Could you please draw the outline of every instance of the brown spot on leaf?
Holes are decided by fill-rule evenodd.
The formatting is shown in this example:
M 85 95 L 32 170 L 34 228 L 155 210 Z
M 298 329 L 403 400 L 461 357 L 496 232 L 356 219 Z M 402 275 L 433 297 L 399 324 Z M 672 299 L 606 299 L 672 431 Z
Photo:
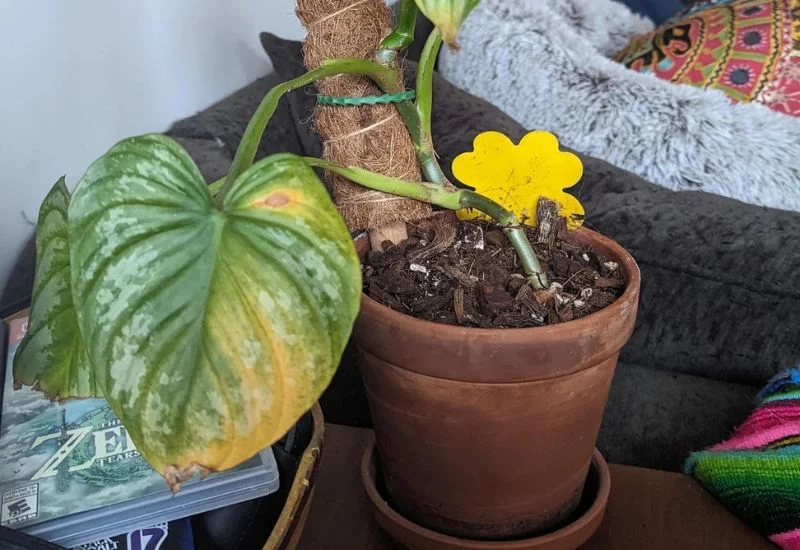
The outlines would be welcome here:
M 275 208 L 284 206 L 290 202 L 290 197 L 283 193 L 275 193 L 254 201 L 254 206 L 257 207 L 265 206 Z

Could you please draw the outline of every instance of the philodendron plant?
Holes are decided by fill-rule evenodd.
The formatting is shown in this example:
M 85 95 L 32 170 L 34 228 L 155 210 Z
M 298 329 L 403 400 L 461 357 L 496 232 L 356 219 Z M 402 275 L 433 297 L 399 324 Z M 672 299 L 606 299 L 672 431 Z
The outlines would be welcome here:
M 14 359 L 15 381 L 36 387 L 55 400 L 103 396 L 125 426 L 141 454 L 174 487 L 197 472 L 220 471 L 239 464 L 281 437 L 317 400 L 334 374 L 359 309 L 361 283 L 360 265 L 351 236 L 313 168 L 335 172 L 372 189 L 427 202 L 450 210 L 472 208 L 490 216 L 503 228 L 516 249 L 533 286 L 546 289 L 544 274 L 515 214 L 474 191 L 449 187 L 433 152 L 430 125 L 433 65 L 445 32 L 451 34 L 477 0 L 416 0 L 437 25 L 428 41 L 420 63 L 415 102 L 399 103 L 398 109 L 407 124 L 428 182 L 411 182 L 289 154 L 274 155 L 254 163 L 257 146 L 282 94 L 320 79 L 343 73 L 367 75 L 390 95 L 404 90 L 389 66 L 410 42 L 418 9 L 413 0 L 402 3 L 400 24 L 376 52 L 375 59 L 338 59 L 271 90 L 256 109 L 226 177 L 208 186 L 190 156 L 175 142 L 161 134 L 135 137 L 120 142 L 88 168 L 71 197 L 61 178 L 42 203 L 37 232 L 37 266 L 29 330 Z

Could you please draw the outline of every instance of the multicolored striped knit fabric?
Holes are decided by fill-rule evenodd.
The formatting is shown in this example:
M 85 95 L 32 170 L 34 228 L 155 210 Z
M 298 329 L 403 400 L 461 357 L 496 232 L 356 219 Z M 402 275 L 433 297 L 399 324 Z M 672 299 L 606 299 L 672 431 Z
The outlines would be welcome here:
M 759 406 L 730 439 L 706 450 L 692 454 L 686 464 L 686 472 L 692 475 L 733 512 L 780 547 L 789 550 L 800 550 L 800 366 L 776 376 L 759 394 Z

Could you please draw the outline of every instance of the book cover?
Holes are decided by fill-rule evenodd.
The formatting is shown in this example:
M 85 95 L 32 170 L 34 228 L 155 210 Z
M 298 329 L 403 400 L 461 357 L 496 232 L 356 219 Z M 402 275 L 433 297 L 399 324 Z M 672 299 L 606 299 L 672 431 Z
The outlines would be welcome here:
M 162 523 L 145 528 L 135 530 L 125 534 L 104 538 L 74 547 L 72 550 L 191 550 L 195 548 L 190 520 L 188 518 L 167 523 Z
M 149 523 L 138 523 L 130 528 L 173 519 L 277 491 L 277 471 L 270 449 L 235 469 L 212 475 L 201 482 L 197 479 L 188 482 L 174 498 L 162 477 L 150 467 L 139 453 L 124 427 L 103 399 L 73 400 L 63 404 L 49 401 L 42 394 L 27 387 L 13 390 L 13 355 L 27 330 L 27 317 L 10 321 L 0 429 L 0 525 L 22 530 L 64 545 L 69 541 L 82 540 L 78 533 L 84 532 L 74 518 L 92 518 L 105 520 L 113 534 L 128 531 L 123 526 L 139 517 Z M 56 537 L 49 526 L 64 517 L 68 538 Z M 243 479 L 238 490 L 227 481 L 238 477 Z M 96 535 L 99 521 L 95 521 L 90 531 Z M 162 509 L 171 511 L 171 516 L 157 513 Z M 218 494 L 219 498 L 210 498 L 209 493 Z

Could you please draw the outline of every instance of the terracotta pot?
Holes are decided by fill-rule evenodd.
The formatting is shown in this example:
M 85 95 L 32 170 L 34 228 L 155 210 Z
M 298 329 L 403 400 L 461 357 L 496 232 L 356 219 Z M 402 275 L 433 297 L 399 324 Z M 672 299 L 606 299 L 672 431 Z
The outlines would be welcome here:
M 262 550 L 288 550 L 297 548 L 306 523 L 313 498 L 323 445 L 324 427 L 324 418 L 319 404 L 315 404 L 311 411 L 313 424 L 313 431 L 311 439 L 302 456 L 283 510 L 268 539 Z
M 527 536 L 553 529 L 566 521 L 579 504 L 620 350 L 632 334 L 638 305 L 640 274 L 634 259 L 618 244 L 586 228 L 572 233 L 573 241 L 590 245 L 622 266 L 627 287 L 617 302 L 589 316 L 554 326 L 519 329 L 473 329 L 427 322 L 396 312 L 363 295 L 361 312 L 355 326 L 354 337 L 371 410 L 385 484 L 393 507 L 401 514 L 419 525 L 445 534 L 472 539 L 491 540 Z M 364 252 L 369 243 L 359 239 L 358 246 Z

